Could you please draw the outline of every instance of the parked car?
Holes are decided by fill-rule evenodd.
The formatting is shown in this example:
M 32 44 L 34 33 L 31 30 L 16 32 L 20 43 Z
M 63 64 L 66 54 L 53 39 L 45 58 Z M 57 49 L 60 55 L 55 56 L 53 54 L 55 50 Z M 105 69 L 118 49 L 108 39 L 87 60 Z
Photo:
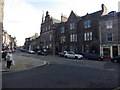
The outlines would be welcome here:
M 117 56 L 116 56 L 112 58 L 111 59 L 112 62 L 120 62 L 120 55 L 119 55 Z
M 66 51 L 62 51 L 64 52 L 59 52 L 58 55 L 62 57 L 64 57 L 64 55 L 68 52 Z
M 81 59 L 83 58 L 83 55 L 77 54 L 73 53 L 75 52 L 70 51 L 68 53 L 67 51 L 65 55 L 64 55 L 66 58 L 70 58 Z
M 83 55 L 83 58 L 86 53 L 84 52 L 78 52 L 77 54 Z
M 47 54 L 47 55 L 51 54 L 52 50 L 49 48 L 45 48 L 41 50 Z
M 86 53 L 85 55 L 84 53 L 84 58 L 85 58 L 89 60 L 95 60 L 102 61 L 103 59 L 103 57 L 98 54 L 94 53 Z
M 36 53 L 39 55 L 47 55 L 47 53 L 43 51 L 40 50 Z
M 36 52 L 32 50 L 29 50 L 28 53 L 33 54 Z
M 18 49 L 22 52 L 25 52 L 25 49 L 22 48 Z

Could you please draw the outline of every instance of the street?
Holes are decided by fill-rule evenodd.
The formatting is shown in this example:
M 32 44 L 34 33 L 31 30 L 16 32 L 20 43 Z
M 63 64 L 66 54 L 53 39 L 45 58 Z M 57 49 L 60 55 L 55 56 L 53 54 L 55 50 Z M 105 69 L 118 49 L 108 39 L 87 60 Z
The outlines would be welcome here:
M 32 68 L 34 69 L 25 70 L 17 72 L 11 73 L 3 74 L 3 88 L 115 88 L 119 86 L 118 79 L 119 81 L 118 76 L 120 75 L 118 71 L 119 69 L 120 64 L 109 62 L 111 61 L 102 61 L 88 60 L 84 60 L 68 59 L 61 57 L 49 55 L 48 56 L 44 56 L 33 54 L 22 53 L 20 52 L 21 53 L 16 53 L 14 54 L 20 55 L 24 57 L 30 57 L 34 59 L 34 58 L 38 58 L 41 60 L 43 60 L 48 62 L 50 63 L 42 67 Z

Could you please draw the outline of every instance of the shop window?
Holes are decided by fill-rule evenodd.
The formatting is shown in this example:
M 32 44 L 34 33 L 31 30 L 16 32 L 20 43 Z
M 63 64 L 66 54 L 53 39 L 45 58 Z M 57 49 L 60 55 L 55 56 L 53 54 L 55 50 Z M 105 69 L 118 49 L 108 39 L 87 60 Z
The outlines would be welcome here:
M 104 46 L 103 49 L 103 55 L 106 57 L 110 57 L 110 46 Z

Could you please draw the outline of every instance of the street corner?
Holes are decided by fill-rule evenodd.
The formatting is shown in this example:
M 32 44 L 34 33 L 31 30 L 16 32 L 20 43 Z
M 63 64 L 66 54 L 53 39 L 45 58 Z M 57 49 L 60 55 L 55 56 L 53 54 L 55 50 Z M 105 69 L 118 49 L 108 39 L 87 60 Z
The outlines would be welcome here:
M 41 61 L 39 65 L 37 64 L 38 65 L 32 64 L 28 64 L 30 63 L 26 64 L 16 65 L 11 66 L 11 68 L 12 69 L 8 70 L 3 69 L 1 72 L 3 74 L 13 72 L 25 70 L 31 69 L 37 67 L 41 67 L 46 65 L 50 63 L 49 62 L 43 61 Z

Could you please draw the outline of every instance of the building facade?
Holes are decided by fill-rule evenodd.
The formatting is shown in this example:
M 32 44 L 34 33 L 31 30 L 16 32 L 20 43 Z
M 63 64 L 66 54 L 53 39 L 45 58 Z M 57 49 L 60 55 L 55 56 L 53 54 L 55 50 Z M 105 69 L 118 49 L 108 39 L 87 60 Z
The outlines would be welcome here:
M 26 39 L 27 46 L 29 46 L 29 44 L 32 43 L 32 47 L 40 50 L 47 49 L 52 50 L 48 53 L 51 54 L 57 54 L 58 52 L 67 51 L 73 51 L 76 53 L 84 52 L 87 53 L 96 53 L 106 57 L 113 57 L 119 55 L 120 55 L 120 13 L 113 12 L 107 13 L 107 9 L 103 3 L 101 6 L 101 10 L 88 14 L 87 12 L 87 14 L 83 16 L 80 16 L 76 15 L 72 10 L 68 18 L 62 15 L 61 16 L 61 21 L 55 19 L 51 17 L 50 16 L 48 10 L 46 13 L 45 19 L 44 21 L 44 16 L 43 14 L 40 30 L 40 34 L 39 38 L 38 38 L 32 42 L 30 40 L 30 38 Z
M 39 42 L 40 42 L 39 38 L 38 33 L 36 33 L 32 36 L 27 38 L 25 38 L 24 48 L 26 51 L 27 52 L 31 50 L 37 51 L 37 50 L 39 47 Z
M 6 32 L 8 31 L 2 30 L 2 46 L 1 44 L 3 51 L 5 49 L 9 49 L 13 50 L 16 49 L 16 44 L 17 42 L 16 37 L 13 37 Z
M 42 21 L 41 25 L 40 40 L 41 43 L 40 44 L 41 50 L 45 49 L 49 49 L 50 51 L 49 55 L 50 54 L 55 54 L 55 50 L 56 52 L 55 47 L 55 32 L 57 24 L 57 23 L 61 22 L 60 21 L 51 17 L 50 16 L 48 10 L 46 13 L 45 20 Z M 43 18 L 44 20 L 44 17 Z
M 55 35 L 56 41 L 55 39 L 56 43 L 56 49 L 57 51 L 56 54 L 57 52 L 68 51 L 68 40 L 67 36 L 68 38 L 67 29 L 67 22 L 66 24 L 67 20 L 67 17 L 62 15 L 61 16 L 61 21 L 58 26 L 56 30 L 56 35 L 55 33 L 56 37 Z
M 120 55 L 120 33 L 119 24 L 120 26 L 119 21 L 120 18 L 119 15 L 116 11 L 112 11 L 110 12 L 106 15 L 101 17 L 99 24 L 100 30 L 101 43 L 100 41 L 101 55 L 102 55 L 106 57 L 113 57 L 119 55 Z
M 4 8 L 4 0 L 0 0 L 0 52 L 2 50 L 2 30 L 3 30 L 3 16 L 4 14 L 3 13 L 4 11 L 3 11 L 3 8 Z M 2 56 L 0 55 L 0 56 Z M 0 58 L 1 58 L 1 57 Z

